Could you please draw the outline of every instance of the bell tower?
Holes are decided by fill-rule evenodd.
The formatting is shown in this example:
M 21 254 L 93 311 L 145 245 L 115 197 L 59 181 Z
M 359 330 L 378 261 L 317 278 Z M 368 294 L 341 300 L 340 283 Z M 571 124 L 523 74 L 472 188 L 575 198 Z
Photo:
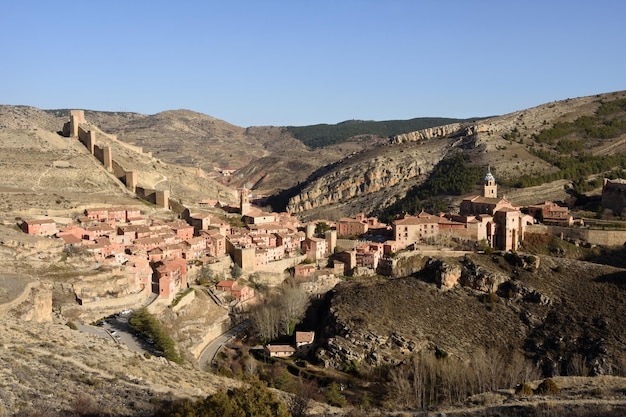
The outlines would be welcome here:
M 245 215 L 249 213 L 251 206 L 250 207 L 249 195 L 249 191 L 244 185 L 240 190 L 240 211 L 242 215 Z
M 497 186 L 495 178 L 492 174 L 489 166 L 486 176 L 484 177 L 483 192 L 483 197 L 492 198 L 497 198 Z

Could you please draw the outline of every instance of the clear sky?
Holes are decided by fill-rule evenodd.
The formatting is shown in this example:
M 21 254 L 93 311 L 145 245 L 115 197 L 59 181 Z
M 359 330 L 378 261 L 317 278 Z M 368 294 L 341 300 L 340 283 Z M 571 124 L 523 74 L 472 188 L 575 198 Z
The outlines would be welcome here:
M 606 0 L 335 0 L 165 1 L 155 0 L 95 1 L 5 0 L 0 5 L 0 104 L 29 105 L 44 109 L 69 108 L 151 114 L 174 109 L 191 109 L 240 126 L 267 125 L 277 126 L 334 123 L 350 119 L 385 120 L 432 116 L 467 117 L 503 114 L 552 101 L 626 89 L 626 0 Z

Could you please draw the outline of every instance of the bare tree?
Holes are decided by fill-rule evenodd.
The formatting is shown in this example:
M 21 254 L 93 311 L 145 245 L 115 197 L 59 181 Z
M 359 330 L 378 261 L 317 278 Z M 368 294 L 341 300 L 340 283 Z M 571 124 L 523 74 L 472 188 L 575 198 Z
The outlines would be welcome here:
M 309 296 L 299 287 L 296 286 L 283 289 L 280 301 L 282 316 L 281 324 L 283 334 L 292 334 L 295 326 L 304 316 L 308 307 L 310 300 Z

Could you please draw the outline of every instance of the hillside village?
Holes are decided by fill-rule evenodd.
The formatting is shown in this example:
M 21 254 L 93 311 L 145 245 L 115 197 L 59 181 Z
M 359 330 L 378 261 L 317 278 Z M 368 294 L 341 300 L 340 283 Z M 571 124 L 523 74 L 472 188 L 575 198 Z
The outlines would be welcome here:
M 360 214 L 355 218 L 342 218 L 337 221 L 322 220 L 303 223 L 288 213 L 270 213 L 252 205 L 248 188 L 241 188 L 239 207 L 233 207 L 215 200 L 202 200 L 191 209 L 172 198 L 167 190 L 149 190 L 138 187 L 136 172 L 122 170 L 121 181 L 138 196 L 172 212 L 175 219 L 167 221 L 157 218 L 146 218 L 138 207 L 93 207 L 79 214 L 71 224 L 60 225 L 48 217 L 22 219 L 19 225 L 25 233 L 62 239 L 65 253 L 87 252 L 98 262 L 116 270 L 124 277 L 118 280 L 119 290 L 115 291 L 96 285 L 79 287 L 75 297 L 83 306 L 144 304 L 150 299 L 170 302 L 194 280 L 205 266 L 228 272 L 236 265 L 248 277 L 256 272 L 283 273 L 291 269 L 294 279 L 311 294 L 329 290 L 341 276 L 387 273 L 393 270 L 394 255 L 401 251 L 419 248 L 420 244 L 452 240 L 470 242 L 503 251 L 515 251 L 520 247 L 526 233 L 548 233 L 599 244 L 608 240 L 626 240 L 622 231 L 604 232 L 601 239 L 582 226 L 582 220 L 574 220 L 567 208 L 548 201 L 522 209 L 498 194 L 497 181 L 488 167 L 480 195 L 464 197 L 457 213 L 401 215 L 390 225 L 380 224 L 377 219 Z M 80 140 L 108 170 L 114 171 L 115 161 L 111 148 L 99 145 L 94 131 L 88 129 L 82 111 L 72 111 L 69 122 L 63 127 L 63 133 L 71 140 Z M 604 180 L 603 205 L 620 214 L 625 206 L 623 195 L 624 182 L 619 180 Z M 241 302 L 254 297 L 254 290 L 247 285 L 239 286 L 233 281 L 222 281 L 217 287 Z M 315 232 L 321 223 L 324 230 Z
M 72 110 L 58 140 L 74 142 L 106 171 L 130 197 L 123 203 L 93 203 L 80 210 L 31 210 L 15 219 L 20 231 L 49 243 L 50 259 L 62 260 L 64 266 L 80 260 L 91 272 L 59 287 L 71 292 L 71 308 L 63 308 L 64 313 L 82 323 L 102 323 L 102 317 L 143 307 L 181 319 L 188 314 L 185 306 L 208 307 L 195 302 L 198 290 L 220 313 L 184 328 L 185 352 L 195 367 L 215 359 L 203 357 L 207 348 L 222 333 L 243 320 L 258 306 L 276 301 L 267 295 L 277 288 L 294 286 L 319 302 L 336 291 L 338 283 L 376 282 L 382 276 L 398 278 L 412 274 L 421 269 L 407 269 L 405 260 L 415 257 L 464 257 L 476 252 L 510 254 L 520 250 L 528 236 L 555 236 L 564 241 L 587 247 L 621 245 L 626 239 L 626 231 L 620 228 L 618 220 L 601 225 L 597 219 L 579 219 L 564 205 L 542 200 L 530 205 L 518 205 L 501 192 L 491 166 L 485 168 L 479 193 L 462 196 L 456 210 L 438 213 L 398 214 L 388 225 L 363 213 L 350 217 L 303 221 L 290 212 L 270 212 L 255 202 L 262 201 L 244 186 L 237 190 L 237 200 L 177 195 L 177 188 L 151 179 L 131 164 L 133 152 L 144 153 L 130 145 L 122 145 L 132 156 L 118 159 L 117 143 L 86 120 L 82 111 Z M 310 358 L 321 351 L 323 364 L 339 369 L 333 348 L 349 356 L 354 348 L 331 340 L 319 324 L 309 320 L 306 324 L 293 327 L 289 337 L 262 339 L 266 358 Z M 604 179 L 602 187 L 602 209 L 607 216 L 622 216 L 626 204 L 624 179 Z M 537 298 L 539 309 L 552 305 L 554 298 L 524 285 L 511 284 L 513 297 Z M 452 267 L 436 281 L 436 289 L 447 290 L 463 286 L 459 267 Z M 405 353 L 413 350 L 411 342 L 395 333 L 364 336 L 384 345 L 386 336 Z M 496 298 L 497 284 L 511 278 L 498 276 L 497 280 L 473 289 Z M 558 270 L 552 261 L 541 260 L 550 271 Z M 388 357 L 382 353 L 374 355 L 377 361 Z M 69 169 L 55 161 L 54 169 Z M 56 318 L 60 317 L 61 308 L 51 311 Z M 222 175 L 231 176 L 237 172 L 225 171 Z M 539 262 L 535 257 L 533 267 L 538 268 Z M 50 310 L 51 299 L 43 307 Z M 155 165 L 162 164 L 149 155 Z M 189 337 L 191 327 L 197 332 Z

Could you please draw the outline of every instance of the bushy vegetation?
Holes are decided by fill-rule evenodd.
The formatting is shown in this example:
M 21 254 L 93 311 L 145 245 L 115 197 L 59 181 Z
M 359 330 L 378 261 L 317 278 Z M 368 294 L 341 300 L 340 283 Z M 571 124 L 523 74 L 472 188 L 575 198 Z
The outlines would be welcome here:
M 622 167 L 626 166 L 626 155 L 620 154 L 601 156 L 596 156 L 585 154 L 581 154 L 577 156 L 563 156 L 553 152 L 540 150 L 531 152 L 535 155 L 560 169 L 557 171 L 543 175 L 533 174 L 527 174 L 519 177 L 512 182 L 500 181 L 503 183 L 519 188 L 534 186 L 563 179 L 573 180 L 575 187 L 577 183 L 582 191 L 589 185 L 595 186 L 599 183 L 589 184 L 585 179 L 591 175 L 612 171 L 617 167 Z M 608 176 L 617 176 L 621 175 L 621 169 L 619 169 Z
M 286 128 L 293 136 L 309 147 L 316 148 L 337 144 L 345 141 L 352 137 L 360 135 L 371 135 L 379 137 L 387 137 L 400 134 L 453 123 L 463 122 L 468 120 L 448 118 L 415 118 L 408 120 L 372 121 L 366 121 L 352 120 L 332 125 L 330 124 L 322 124 L 298 127 L 290 126 Z
M 599 180 L 587 181 L 589 175 L 604 173 L 626 166 L 626 156 L 622 154 L 615 154 L 603 156 L 594 156 L 585 152 L 591 141 L 600 141 L 614 138 L 626 133 L 626 99 L 602 103 L 594 115 L 588 116 L 582 116 L 571 122 L 559 122 L 533 136 L 536 143 L 540 144 L 542 149 L 533 149 L 531 153 L 558 168 L 555 172 L 544 174 L 527 174 L 510 181 L 502 183 L 521 188 L 535 186 L 562 179 L 573 180 L 575 192 L 582 193 L 600 186 Z M 613 175 L 621 176 L 624 172 L 617 172 Z
M 549 378 L 543 380 L 537 388 L 535 392 L 536 393 L 540 395 L 552 395 L 557 394 L 561 391 L 560 390 L 558 386 L 553 379 Z
M 241 417 L 246 416 L 269 417 L 289 417 L 290 415 L 286 405 L 280 401 L 276 397 L 259 379 L 252 381 L 249 386 L 219 391 L 203 400 L 193 401 L 189 399 L 178 400 L 169 404 L 153 416 L 157 417 Z
M 182 359 L 176 349 L 173 339 L 167 334 L 158 321 L 147 309 L 143 308 L 134 312 L 133 313 L 129 321 L 130 326 L 136 331 L 140 333 L 144 338 L 153 340 L 156 349 L 162 352 L 164 357 L 171 361 L 178 363 L 182 363 Z
M 471 192 L 480 181 L 486 171 L 486 167 L 471 164 L 465 155 L 458 154 L 450 158 L 441 161 L 423 184 L 413 187 L 404 197 L 382 211 L 378 216 L 380 220 L 389 224 L 393 221 L 394 216 L 401 213 L 418 213 L 423 210 L 433 213 L 447 210 L 448 206 L 447 201 L 437 196 L 444 195 L 460 195 Z

